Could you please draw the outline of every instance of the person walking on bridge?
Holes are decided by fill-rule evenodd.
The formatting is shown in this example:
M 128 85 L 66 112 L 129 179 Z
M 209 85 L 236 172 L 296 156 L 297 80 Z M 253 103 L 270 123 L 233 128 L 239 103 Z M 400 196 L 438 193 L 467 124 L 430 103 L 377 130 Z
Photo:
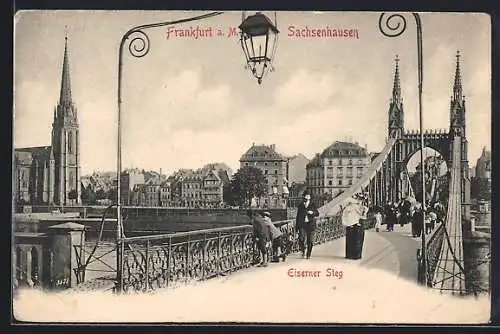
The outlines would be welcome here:
M 259 266 L 266 267 L 268 262 L 268 252 L 269 244 L 271 240 L 270 230 L 266 224 L 264 217 L 260 213 L 249 210 L 247 214 L 251 220 L 253 228 L 253 233 L 254 237 L 261 259 Z
M 394 230 L 394 226 L 397 222 L 397 213 L 395 205 L 391 202 L 388 202 L 386 209 L 385 216 L 386 214 L 386 225 L 387 223 L 386 231 L 390 232 Z
M 342 208 L 341 220 L 343 225 L 346 226 L 346 258 L 351 259 L 361 259 L 365 233 L 364 231 L 365 227 L 363 223 L 366 219 L 366 216 L 368 209 L 363 203 L 359 196 L 355 195 L 345 202 L 346 207 Z
M 383 218 L 381 213 L 380 210 L 377 210 L 374 216 L 375 220 L 375 226 L 376 232 L 379 232 L 381 227 Z
M 423 209 L 421 203 L 418 202 L 415 206 L 415 208 L 414 212 L 412 216 L 412 233 L 413 237 L 420 237 L 422 232 L 426 232 L 424 231 L 423 230 L 424 226 L 423 221 Z
M 310 193 L 306 190 L 303 194 L 303 202 L 298 205 L 296 219 L 296 230 L 298 233 L 299 243 L 299 247 L 303 257 L 310 258 L 313 246 L 315 230 L 316 230 L 316 218 L 319 214 L 315 204 L 311 201 L 311 197 Z

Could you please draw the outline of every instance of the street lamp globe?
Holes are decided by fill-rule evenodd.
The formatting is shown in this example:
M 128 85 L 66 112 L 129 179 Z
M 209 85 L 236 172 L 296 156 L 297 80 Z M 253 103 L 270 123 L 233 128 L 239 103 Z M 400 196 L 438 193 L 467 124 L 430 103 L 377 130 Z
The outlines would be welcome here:
M 251 71 L 253 76 L 257 78 L 259 85 L 262 81 L 262 78 L 266 76 L 269 70 L 273 71 L 272 62 L 276 50 L 279 31 L 276 26 L 268 17 L 258 11 L 256 14 L 246 17 L 239 27 L 240 31 L 240 40 L 242 48 L 246 58 L 247 66 Z

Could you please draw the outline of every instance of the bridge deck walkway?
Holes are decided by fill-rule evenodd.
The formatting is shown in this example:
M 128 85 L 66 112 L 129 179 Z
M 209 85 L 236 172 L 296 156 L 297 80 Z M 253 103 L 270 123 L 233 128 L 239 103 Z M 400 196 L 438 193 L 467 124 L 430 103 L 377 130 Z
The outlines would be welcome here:
M 253 267 L 242 270 L 224 278 L 226 280 L 230 280 L 239 276 L 243 276 L 250 271 L 261 271 L 279 267 L 283 269 L 285 277 L 287 275 L 286 271 L 290 268 L 307 268 L 309 265 L 314 266 L 319 263 L 330 264 L 332 269 L 341 270 L 344 264 L 359 266 L 369 269 L 377 269 L 382 270 L 396 277 L 399 277 L 417 283 L 417 276 L 416 253 L 420 245 L 420 239 L 411 237 L 411 225 L 407 223 L 404 227 L 395 224 L 393 232 L 388 232 L 383 229 L 378 233 L 374 229 L 366 230 L 362 258 L 359 260 L 351 260 L 345 258 L 345 237 L 322 244 L 314 246 L 310 260 L 301 258 L 299 253 L 290 254 L 285 262 L 275 263 L 270 263 L 267 268 Z
M 345 238 L 315 246 L 311 260 L 302 259 L 296 254 L 291 255 L 286 262 L 274 263 L 265 268 L 253 267 L 225 276 L 174 289 L 164 289 L 149 296 L 131 295 L 115 298 L 105 298 L 101 295 L 85 294 L 83 298 L 71 294 L 54 296 L 49 304 L 62 306 L 47 309 L 58 311 L 52 316 L 67 322 L 83 321 L 102 322 L 208 322 L 298 323 L 475 323 L 487 321 L 489 314 L 489 299 L 466 299 L 446 296 L 425 287 L 417 285 L 415 260 L 419 239 L 411 237 L 408 224 L 404 227 L 396 226 L 394 232 L 385 232 L 366 231 L 363 258 L 359 260 L 345 260 Z M 292 278 L 287 275 L 291 268 L 298 270 L 319 270 L 326 274 L 327 267 L 336 272 L 342 271 L 342 279 L 324 277 Z M 18 304 L 23 303 L 25 317 L 35 320 L 41 317 L 39 310 L 48 302 L 44 299 L 27 297 Z
M 252 271 L 281 267 L 287 270 L 300 264 L 307 266 L 309 262 L 318 263 L 316 262 L 330 263 L 332 267 L 339 267 L 346 263 L 362 266 L 366 268 L 380 269 L 399 277 L 415 282 L 417 281 L 416 250 L 420 246 L 419 239 L 411 237 L 411 226 L 408 224 L 403 227 L 396 225 L 393 232 L 386 232 L 383 228 L 379 233 L 372 229 L 366 231 L 362 259 L 358 260 L 350 260 L 345 258 L 345 237 L 315 246 L 310 260 L 302 259 L 298 253 L 291 254 L 286 262 L 270 263 L 267 268 L 253 267 L 239 271 L 225 277 L 224 279 L 230 280 L 234 277 L 240 276 Z M 114 280 L 115 275 L 89 271 L 86 282 L 76 287 L 73 291 L 109 290 Z M 113 264 L 114 260 L 114 253 L 109 253 L 105 262 Z M 110 270 L 105 268 L 102 263 L 96 263 L 90 267 L 96 266 L 103 270 Z M 99 276 L 107 277 L 96 278 Z

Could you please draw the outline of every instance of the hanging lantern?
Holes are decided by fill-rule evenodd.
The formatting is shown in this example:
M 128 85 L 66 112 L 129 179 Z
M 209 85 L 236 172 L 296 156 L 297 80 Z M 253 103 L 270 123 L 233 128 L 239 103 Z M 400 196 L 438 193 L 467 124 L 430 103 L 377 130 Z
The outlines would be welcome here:
M 273 71 L 272 63 L 277 45 L 278 34 L 279 32 L 276 26 L 276 19 L 274 25 L 269 18 L 260 12 L 259 12 L 254 15 L 249 16 L 245 18 L 239 27 L 240 31 L 240 40 L 242 48 L 246 58 L 247 66 L 251 71 L 253 76 L 257 78 L 259 85 L 262 81 L 262 78 L 266 76 L 269 71 Z

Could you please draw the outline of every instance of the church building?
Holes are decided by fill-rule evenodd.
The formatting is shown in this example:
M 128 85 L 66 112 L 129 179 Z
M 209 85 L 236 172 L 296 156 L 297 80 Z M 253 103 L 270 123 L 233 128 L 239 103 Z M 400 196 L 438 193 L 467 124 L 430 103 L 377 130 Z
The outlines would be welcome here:
M 80 204 L 81 187 L 80 180 L 79 127 L 77 110 L 72 99 L 67 37 L 65 37 L 65 44 L 62 68 L 62 75 L 59 101 L 54 111 L 50 146 L 27 147 L 14 149 L 13 166 L 13 198 L 16 205 L 73 205 Z

